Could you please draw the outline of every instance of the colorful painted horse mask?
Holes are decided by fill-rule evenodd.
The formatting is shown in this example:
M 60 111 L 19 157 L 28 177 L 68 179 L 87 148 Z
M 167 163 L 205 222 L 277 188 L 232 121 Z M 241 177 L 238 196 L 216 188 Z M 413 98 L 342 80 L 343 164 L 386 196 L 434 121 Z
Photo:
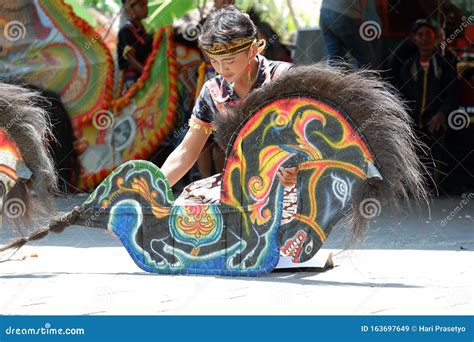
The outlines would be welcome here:
M 223 175 L 220 205 L 174 205 L 170 187 L 159 169 L 144 161 L 134 161 L 123 164 L 100 185 L 84 205 L 81 223 L 102 228 L 105 224 L 118 235 L 138 266 L 148 271 L 162 273 L 187 273 L 237 275 L 256 275 L 270 271 L 276 266 L 280 255 L 292 256 L 294 262 L 303 262 L 314 256 L 326 239 L 335 223 L 345 216 L 356 234 L 364 229 L 370 217 L 359 210 L 362 204 L 368 200 L 381 204 L 387 199 L 395 199 L 413 189 L 423 189 L 419 163 L 414 152 L 415 141 L 410 129 L 408 116 L 397 98 L 384 89 L 382 84 L 370 75 L 358 73 L 345 74 L 342 70 L 317 65 L 298 68 L 274 83 L 248 96 L 243 105 L 229 116 L 216 118 L 218 139 L 223 146 L 227 146 L 227 157 Z M 279 166 L 299 166 L 298 185 L 298 201 L 296 213 L 282 224 L 282 205 L 285 201 L 284 190 L 276 176 Z M 383 130 L 387 136 L 378 137 L 377 130 Z M 329 87 L 323 91 L 320 87 L 325 83 Z M 331 96 L 332 88 L 340 91 Z
M 409 117 L 400 101 L 372 75 L 366 72 L 352 73 L 319 65 L 296 68 L 269 85 L 249 95 L 237 111 L 215 118 L 219 144 L 227 147 L 227 158 L 222 180 L 221 201 L 219 205 L 174 205 L 171 188 L 159 169 L 146 161 L 131 161 L 123 164 L 106 178 L 76 213 L 77 223 L 86 226 L 111 229 L 117 234 L 137 265 L 147 271 L 161 273 L 185 273 L 235 275 L 258 275 L 273 270 L 281 255 L 290 255 L 295 263 L 308 260 L 319 250 L 335 223 L 344 217 L 352 233 L 358 237 L 371 219 L 360 210 L 367 200 L 381 204 L 398 201 L 403 196 L 424 197 L 424 185 L 414 147 L 416 143 L 409 124 Z M 279 166 L 299 166 L 297 208 L 291 217 L 282 218 L 282 206 L 285 201 L 285 190 L 277 180 L 276 173 Z
M 196 205 L 174 206 L 170 189 L 165 179 L 153 165 L 145 162 L 128 162 L 116 171 L 100 186 L 85 204 L 92 208 L 88 225 L 94 225 L 94 221 L 106 210 L 109 216 L 108 225 L 121 239 L 139 266 L 147 270 L 169 273 L 213 273 L 221 270 L 223 274 L 259 274 L 275 268 L 281 253 L 293 256 L 295 262 L 307 261 L 318 251 L 333 226 L 348 210 L 353 189 L 369 177 L 381 178 L 373 165 L 374 160 L 364 141 L 354 133 L 346 117 L 325 103 L 310 97 L 296 96 L 274 101 L 260 109 L 239 132 L 229 152 L 223 177 L 221 205 Z M 283 188 L 275 175 L 279 167 L 299 165 L 298 203 L 295 215 L 282 226 L 282 204 L 285 200 Z
M 2 217 L 19 227 L 32 224 L 32 220 L 37 222 L 40 217 L 49 216 L 52 211 L 50 203 L 51 194 L 56 188 L 56 176 L 53 163 L 46 149 L 46 141 L 50 134 L 50 125 L 46 112 L 38 106 L 38 101 L 43 101 L 37 93 L 25 88 L 0 82 L 0 206 Z
M 0 212 L 3 212 L 4 199 L 13 187 L 18 180 L 17 170 L 17 166 L 21 161 L 21 155 L 15 143 L 9 139 L 5 132 L 0 128 L 0 208 Z

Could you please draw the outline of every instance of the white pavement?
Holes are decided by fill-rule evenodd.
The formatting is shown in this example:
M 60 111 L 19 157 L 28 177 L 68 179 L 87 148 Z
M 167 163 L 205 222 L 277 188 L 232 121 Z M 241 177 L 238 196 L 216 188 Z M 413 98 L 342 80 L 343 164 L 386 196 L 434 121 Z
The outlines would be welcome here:
M 336 267 L 326 272 L 277 272 L 258 278 L 229 278 L 210 276 L 168 276 L 149 274 L 140 270 L 133 262 L 116 237 L 104 231 L 75 227 L 68 228 L 63 234 L 52 234 L 45 239 L 23 248 L 14 256 L 12 261 L 0 263 L 0 313 L 4 315 L 94 315 L 98 314 L 153 315 L 195 314 L 280 315 L 357 315 L 361 314 L 398 315 L 469 315 L 473 314 L 474 198 L 465 204 L 462 197 L 436 199 L 432 207 L 432 217 L 420 214 L 403 214 L 395 216 L 384 212 L 371 227 L 364 242 L 356 249 L 343 249 L 344 230 L 341 226 L 335 230 L 321 252 L 333 252 Z M 77 197 L 71 200 L 60 200 L 58 205 L 63 209 L 83 199 Z M 4 227 L 0 234 L 0 244 L 12 237 L 10 229 Z

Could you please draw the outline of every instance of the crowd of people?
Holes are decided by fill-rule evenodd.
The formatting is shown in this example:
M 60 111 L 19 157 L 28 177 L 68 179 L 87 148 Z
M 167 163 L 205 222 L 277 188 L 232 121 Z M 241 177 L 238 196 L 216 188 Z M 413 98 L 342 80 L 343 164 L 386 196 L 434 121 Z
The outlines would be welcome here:
M 420 151 L 420 158 L 425 161 L 428 177 L 434 190 L 443 172 L 443 155 L 448 115 L 458 108 L 456 60 L 454 56 L 439 47 L 445 33 L 440 27 L 440 22 L 434 23 L 431 17 L 417 19 L 412 25 L 409 35 L 384 59 L 379 40 L 364 39 L 360 26 L 369 19 L 380 23 L 375 2 L 364 0 L 323 0 L 320 15 L 320 24 L 329 63 L 336 66 L 346 61 L 345 67 L 362 68 L 371 68 L 378 71 L 406 101 L 413 119 L 414 132 L 425 145 Z M 239 102 L 246 94 L 270 81 L 293 66 L 292 64 L 269 60 L 265 56 L 265 38 L 249 17 L 233 6 L 227 6 L 234 1 L 216 1 L 215 8 L 205 23 L 199 42 L 203 58 L 207 60 L 213 72 L 207 74 L 218 75 L 208 79 L 199 92 L 194 109 L 190 116 L 188 132 L 162 166 L 163 171 L 174 185 L 195 165 L 199 165 L 201 179 L 223 169 L 223 152 L 212 141 L 212 116 Z M 151 49 L 151 35 L 146 32 L 142 22 L 148 15 L 148 0 L 121 0 L 128 20 L 119 32 L 117 53 L 119 67 L 123 78 L 123 93 L 139 78 Z M 279 175 L 281 181 L 289 186 L 294 183 L 297 169 L 282 169 Z
M 413 120 L 414 133 L 425 144 L 424 148 L 420 147 L 419 156 L 424 162 L 431 187 L 436 192 L 445 175 L 449 172 L 444 159 L 446 153 L 445 140 L 448 128 L 447 121 L 449 114 L 458 109 L 458 75 L 456 69 L 456 58 L 447 50 L 443 50 L 441 45 L 446 33 L 441 26 L 448 26 L 438 21 L 440 12 L 448 9 L 440 8 L 431 12 L 424 18 L 417 19 L 412 25 L 409 35 L 384 59 L 380 54 L 380 39 L 367 39 L 361 27 L 373 16 L 367 8 L 370 1 L 336 0 L 323 0 L 321 12 L 321 27 L 330 64 L 338 64 L 342 60 L 347 60 L 355 67 L 372 68 L 380 72 L 406 102 Z M 379 17 L 371 29 L 381 31 L 382 23 Z

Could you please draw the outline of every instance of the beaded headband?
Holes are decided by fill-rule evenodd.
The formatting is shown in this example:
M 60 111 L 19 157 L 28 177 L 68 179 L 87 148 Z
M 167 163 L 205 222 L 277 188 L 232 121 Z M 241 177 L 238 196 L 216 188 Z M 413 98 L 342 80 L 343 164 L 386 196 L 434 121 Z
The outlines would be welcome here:
M 203 49 L 209 56 L 214 57 L 220 57 L 233 55 L 245 50 L 255 43 L 259 46 L 259 53 L 264 49 L 266 44 L 265 40 L 258 40 L 258 42 L 256 38 L 237 38 L 225 43 L 214 43 L 210 49 Z

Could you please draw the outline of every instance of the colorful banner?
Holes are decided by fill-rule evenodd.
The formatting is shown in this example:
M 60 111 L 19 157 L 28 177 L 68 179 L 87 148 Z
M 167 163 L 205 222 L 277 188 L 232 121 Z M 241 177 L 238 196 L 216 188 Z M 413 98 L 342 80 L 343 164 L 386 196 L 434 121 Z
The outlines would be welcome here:
M 140 79 L 122 96 L 114 98 L 114 89 L 117 85 L 118 76 L 115 72 L 114 53 L 104 44 L 103 35 L 107 30 L 95 30 L 86 22 L 74 14 L 71 7 L 62 0 L 41 1 L 19 0 L 5 0 L 0 5 L 0 29 L 5 32 L 0 38 L 0 77 L 29 84 L 56 92 L 61 98 L 73 125 L 76 142 L 76 150 L 82 167 L 79 187 L 91 190 L 117 166 L 131 159 L 147 159 L 155 152 L 173 130 L 176 115 L 185 116 L 190 103 L 182 103 L 178 109 L 179 97 L 178 77 L 180 73 L 187 75 L 189 68 L 196 69 L 194 65 L 200 61 L 200 55 L 188 49 L 176 49 L 173 43 L 173 31 L 170 26 L 159 28 L 154 36 L 153 48 Z M 186 91 L 181 94 L 195 93 L 195 79 L 187 78 Z M 194 100 L 194 96 L 185 96 L 187 102 Z

